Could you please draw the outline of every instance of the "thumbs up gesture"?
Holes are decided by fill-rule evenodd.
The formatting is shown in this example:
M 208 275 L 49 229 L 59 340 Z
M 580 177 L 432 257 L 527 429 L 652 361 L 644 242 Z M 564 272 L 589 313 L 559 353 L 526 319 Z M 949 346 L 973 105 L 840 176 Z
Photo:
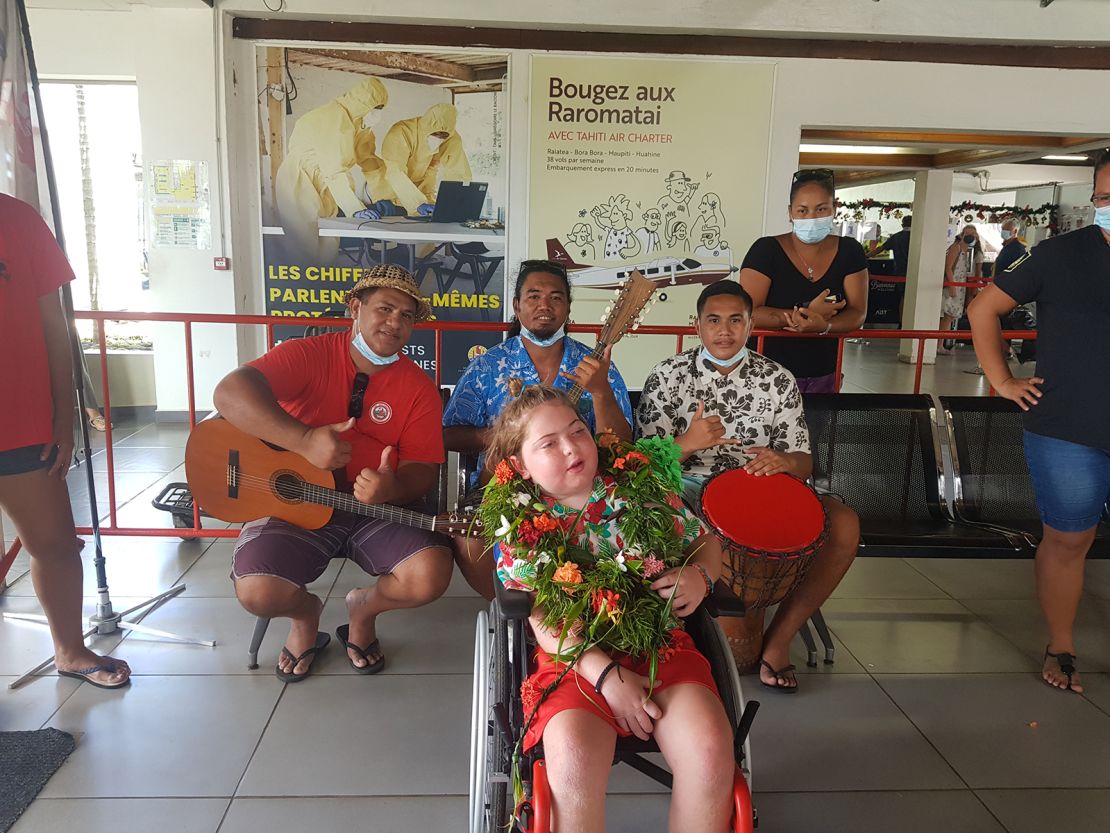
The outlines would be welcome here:
M 719 445 L 729 445 L 743 442 L 738 439 L 732 439 L 724 437 L 725 429 L 720 417 L 715 415 L 705 416 L 705 407 L 703 401 L 699 401 L 695 412 L 691 419 L 688 430 L 675 439 L 683 450 L 683 459 L 694 453 Z
M 353 429 L 356 420 L 352 418 L 344 422 L 311 428 L 305 433 L 301 446 L 297 451 L 312 464 L 323 469 L 333 470 L 345 467 L 352 457 L 351 444 L 341 439 L 341 435 Z
M 385 503 L 389 502 L 396 489 L 396 475 L 394 469 L 394 458 L 395 450 L 393 446 L 388 446 L 383 449 L 378 469 L 364 468 L 358 475 L 353 486 L 354 497 L 361 502 L 370 504 Z

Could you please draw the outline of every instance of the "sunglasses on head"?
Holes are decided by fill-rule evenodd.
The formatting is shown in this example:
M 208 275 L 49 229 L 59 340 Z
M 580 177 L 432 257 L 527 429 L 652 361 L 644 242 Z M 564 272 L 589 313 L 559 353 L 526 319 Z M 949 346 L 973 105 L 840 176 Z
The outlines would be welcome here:
M 793 175 L 792 184 L 814 181 L 826 181 L 831 183 L 835 181 L 835 175 L 833 170 L 828 168 L 818 168 L 814 169 L 803 169 L 796 171 Z
M 368 386 L 369 378 L 368 374 L 360 372 L 355 376 L 348 407 L 348 417 L 357 419 L 362 417 L 365 394 Z
M 547 272 L 566 277 L 567 271 L 563 265 L 550 260 L 536 259 L 522 261 L 520 265 L 520 276 L 522 277 L 532 272 L 539 271 Z

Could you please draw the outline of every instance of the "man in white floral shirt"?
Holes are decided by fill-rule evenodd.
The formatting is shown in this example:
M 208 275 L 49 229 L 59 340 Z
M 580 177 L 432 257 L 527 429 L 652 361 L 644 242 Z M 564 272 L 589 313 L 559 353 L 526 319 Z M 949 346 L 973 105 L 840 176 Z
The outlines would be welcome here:
M 673 436 L 681 448 L 687 500 L 696 507 L 704 481 L 716 474 L 740 467 L 759 477 L 784 472 L 808 480 L 812 471 L 809 436 L 797 383 L 791 373 L 779 364 L 745 347 L 752 329 L 750 296 L 734 280 L 723 280 L 707 287 L 698 298 L 696 327 L 703 346 L 689 349 L 658 364 L 648 375 L 636 414 L 640 436 Z M 782 602 L 764 637 L 759 675 L 764 684 L 788 693 L 798 690 L 793 665 L 789 664 L 790 644 L 797 631 L 832 593 L 855 557 L 859 539 L 859 520 L 853 510 L 827 495 L 821 499 L 830 522 L 829 536 L 802 582 Z M 725 631 L 739 637 L 739 619 L 721 619 Z

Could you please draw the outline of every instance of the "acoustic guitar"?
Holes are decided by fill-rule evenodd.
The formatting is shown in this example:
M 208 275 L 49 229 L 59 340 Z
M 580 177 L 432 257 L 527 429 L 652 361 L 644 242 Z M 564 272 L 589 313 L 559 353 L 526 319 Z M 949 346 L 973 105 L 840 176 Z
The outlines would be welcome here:
M 186 478 L 195 501 L 208 514 L 226 522 L 246 522 L 269 516 L 276 517 L 306 529 L 318 529 L 328 522 L 336 509 L 446 534 L 481 535 L 482 528 L 478 517 L 459 512 L 431 515 L 386 504 L 365 504 L 346 492 L 337 491 L 334 473 L 316 467 L 298 454 L 276 448 L 238 429 L 225 419 L 202 420 L 190 433 L 185 452 Z

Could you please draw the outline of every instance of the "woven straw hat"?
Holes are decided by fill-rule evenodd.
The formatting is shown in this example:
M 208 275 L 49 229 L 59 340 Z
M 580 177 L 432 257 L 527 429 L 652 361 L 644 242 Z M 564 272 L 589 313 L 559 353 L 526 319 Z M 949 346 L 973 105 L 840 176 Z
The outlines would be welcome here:
M 407 294 L 417 301 L 416 321 L 426 321 L 433 317 L 431 306 L 427 299 L 420 294 L 419 287 L 413 275 L 402 267 L 390 264 L 375 266 L 363 273 L 363 277 L 347 293 L 346 300 L 348 304 L 358 293 L 367 288 L 391 288 Z

